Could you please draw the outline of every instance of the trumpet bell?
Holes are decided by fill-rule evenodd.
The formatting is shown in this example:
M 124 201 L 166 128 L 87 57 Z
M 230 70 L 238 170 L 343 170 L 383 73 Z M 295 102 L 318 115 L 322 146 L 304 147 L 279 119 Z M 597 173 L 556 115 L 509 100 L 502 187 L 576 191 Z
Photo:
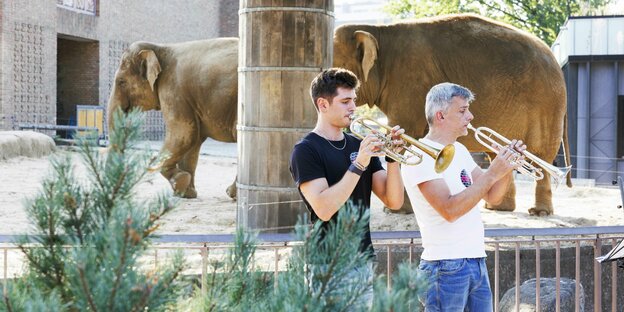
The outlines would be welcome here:
M 435 160 L 435 164 L 434 169 L 436 173 L 440 173 L 446 170 L 451 163 L 454 157 L 455 149 L 454 145 L 450 144 L 449 144 L 437 152 L 437 157 L 433 159 Z
M 400 154 L 393 151 L 392 139 L 389 135 L 392 128 L 373 119 L 362 117 L 352 120 L 350 129 L 353 134 L 363 140 L 367 135 L 372 134 L 378 137 L 384 144 L 382 148 L 386 155 L 396 161 L 406 165 L 416 165 L 422 162 L 423 153 L 425 153 L 434 159 L 435 163 L 434 169 L 436 173 L 440 173 L 447 169 L 453 159 L 455 150 L 452 144 L 447 145 L 442 149 L 437 149 L 430 146 L 405 134 L 400 136 L 403 141 L 403 147 L 404 153 Z
M 543 179 L 544 175 L 542 171 L 547 172 L 553 179 L 557 187 L 567 176 L 571 168 L 571 166 L 559 168 L 541 159 L 528 151 L 524 151 L 521 155 L 527 158 L 521 161 L 517 171 L 524 175 L 531 177 L 536 181 Z M 498 148 L 507 145 L 512 141 L 497 132 L 487 127 L 480 127 L 476 128 L 469 124 L 467 129 L 474 131 L 476 140 L 491 151 L 498 154 Z

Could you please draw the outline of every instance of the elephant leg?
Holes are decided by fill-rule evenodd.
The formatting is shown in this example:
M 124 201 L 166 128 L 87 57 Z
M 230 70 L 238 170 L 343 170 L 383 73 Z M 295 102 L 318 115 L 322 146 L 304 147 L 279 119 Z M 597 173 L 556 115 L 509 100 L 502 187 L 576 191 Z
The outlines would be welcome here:
M 515 184 L 511 178 L 509 184 L 509 185 L 501 203 L 497 205 L 493 205 L 490 203 L 486 202 L 484 208 L 497 211 L 514 211 L 516 207 L 515 204 L 515 199 L 516 191 Z
M 237 175 L 235 179 L 233 182 L 230 186 L 227 187 L 226 192 L 229 197 L 233 199 L 236 199 L 237 197 L 237 188 L 236 184 L 237 180 Z
M 553 214 L 554 211 L 552 203 L 552 190 L 550 182 L 550 176 L 546 173 L 544 173 L 544 179 L 538 180 L 536 184 L 535 207 L 530 208 L 528 211 L 530 215 L 541 216 L 545 216 Z
M 189 173 L 191 178 L 190 182 L 184 190 L 180 189 L 180 195 L 185 198 L 197 198 L 197 192 L 194 184 L 195 178 L 195 174 L 198 161 L 201 144 L 204 140 L 199 140 L 187 151 L 183 158 L 178 165 L 179 169 L 184 172 Z
M 165 140 L 163 151 L 167 151 L 170 155 L 163 163 L 161 170 L 161 174 L 168 180 L 171 185 L 175 195 L 178 196 L 185 197 L 186 191 L 192 182 L 192 177 L 191 173 L 179 168 L 179 163 L 190 149 L 191 149 L 194 143 L 190 140 L 183 140 L 173 141 L 168 134 Z

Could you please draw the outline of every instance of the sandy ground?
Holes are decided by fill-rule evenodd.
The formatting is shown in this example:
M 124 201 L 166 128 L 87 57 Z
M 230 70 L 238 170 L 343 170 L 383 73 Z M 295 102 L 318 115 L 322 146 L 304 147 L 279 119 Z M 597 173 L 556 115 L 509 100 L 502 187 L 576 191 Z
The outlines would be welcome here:
M 226 195 L 225 189 L 234 180 L 236 173 L 236 144 L 211 144 L 202 150 L 197 171 L 196 183 L 198 199 L 181 199 L 176 209 L 166 217 L 158 233 L 177 233 L 216 234 L 233 233 L 236 223 L 236 203 Z M 624 221 L 624 211 L 616 207 L 622 203 L 618 188 L 605 188 L 576 186 L 572 188 L 562 186 L 553 192 L 555 214 L 547 217 L 530 217 L 527 212 L 534 200 L 534 182 L 517 181 L 517 209 L 513 212 L 495 212 L 482 209 L 483 217 L 487 228 L 513 227 L 518 228 L 551 227 L 568 227 L 622 225 Z M 50 172 L 48 158 L 37 158 L 17 157 L 0 162 L 0 234 L 15 234 L 28 232 L 29 224 L 24 207 L 25 198 L 31 198 L 39 191 L 41 179 Z M 371 229 L 375 231 L 388 231 L 417 230 L 414 215 L 389 214 L 383 211 L 381 201 L 373 198 Z M 152 174 L 149 181 L 140 186 L 140 196 L 148 198 L 157 192 L 166 190 L 170 187 L 163 177 L 158 174 Z M 74 158 L 74 163 L 79 163 L 78 159 Z

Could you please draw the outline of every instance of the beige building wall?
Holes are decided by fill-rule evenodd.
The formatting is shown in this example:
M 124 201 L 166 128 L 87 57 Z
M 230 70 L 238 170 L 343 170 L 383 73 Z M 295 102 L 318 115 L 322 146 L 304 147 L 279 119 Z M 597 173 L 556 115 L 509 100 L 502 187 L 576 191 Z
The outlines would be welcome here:
M 60 114 L 76 105 L 106 105 L 116 70 L 123 51 L 131 43 L 138 40 L 167 43 L 238 35 L 238 0 L 189 0 L 181 1 L 159 0 L 108 0 L 104 1 L 88 0 L 13 0 L 0 2 L 0 130 L 17 129 L 20 124 L 61 124 L 67 121 L 57 119 L 57 106 Z M 161 138 L 164 131 L 159 112 L 150 112 L 148 116 L 146 128 L 150 133 L 148 137 L 155 139 Z M 85 8 L 93 7 L 94 13 L 80 11 Z

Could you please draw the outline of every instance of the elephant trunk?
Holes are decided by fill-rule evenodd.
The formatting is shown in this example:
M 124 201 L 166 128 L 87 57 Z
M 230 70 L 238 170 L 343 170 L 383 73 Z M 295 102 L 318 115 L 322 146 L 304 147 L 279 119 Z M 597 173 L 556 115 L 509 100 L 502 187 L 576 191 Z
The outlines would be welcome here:
M 121 109 L 124 113 L 128 111 L 129 105 L 128 101 L 121 98 L 117 91 L 115 86 L 113 86 L 110 96 L 108 104 L 108 110 L 107 123 L 109 131 L 112 131 L 114 123 L 114 116 L 117 110 Z

